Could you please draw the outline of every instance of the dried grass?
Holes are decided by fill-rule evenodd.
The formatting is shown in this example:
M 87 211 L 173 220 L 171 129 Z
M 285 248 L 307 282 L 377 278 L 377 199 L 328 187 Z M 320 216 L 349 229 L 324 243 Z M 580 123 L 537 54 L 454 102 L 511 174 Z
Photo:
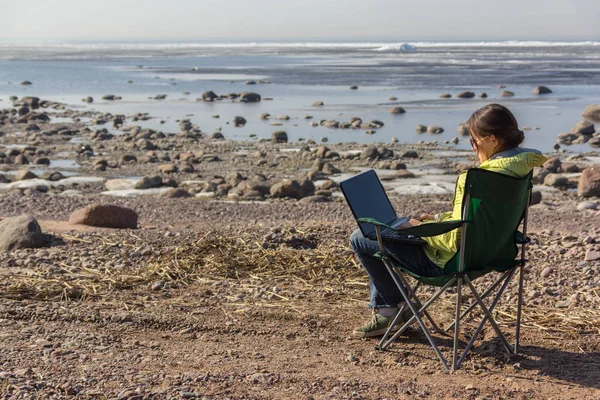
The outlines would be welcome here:
M 255 287 L 284 282 L 288 288 L 287 292 L 319 290 L 330 295 L 326 301 L 334 303 L 351 302 L 366 303 L 368 281 L 364 273 L 348 250 L 346 245 L 332 241 L 314 248 L 302 249 L 283 246 L 276 248 L 264 248 L 258 236 L 251 234 L 242 234 L 234 237 L 211 233 L 194 243 L 175 248 L 166 255 L 153 259 L 147 264 L 124 270 L 77 268 L 64 264 L 59 265 L 69 273 L 57 274 L 31 271 L 0 276 L 0 297 L 11 299 L 32 299 L 50 301 L 80 299 L 92 300 L 109 298 L 114 292 L 145 287 L 158 280 L 185 285 L 197 282 L 206 283 L 221 281 L 233 282 L 240 287 Z M 523 311 L 522 327 L 529 329 L 580 335 L 600 333 L 600 310 L 581 308 L 557 309 L 527 305 Z M 243 302 L 232 303 L 232 307 L 257 306 L 268 308 L 285 306 L 294 310 L 296 300 L 286 295 L 271 293 L 272 302 L 264 299 L 253 301 L 251 305 Z M 117 246 L 135 248 L 135 243 L 119 243 L 98 237 L 87 240 L 63 234 L 63 239 L 68 242 L 82 242 L 95 246 Z M 505 326 L 514 325 L 516 310 L 514 306 L 499 306 L 494 310 L 499 323 Z M 446 301 L 442 308 L 444 312 L 452 308 L 450 301 Z

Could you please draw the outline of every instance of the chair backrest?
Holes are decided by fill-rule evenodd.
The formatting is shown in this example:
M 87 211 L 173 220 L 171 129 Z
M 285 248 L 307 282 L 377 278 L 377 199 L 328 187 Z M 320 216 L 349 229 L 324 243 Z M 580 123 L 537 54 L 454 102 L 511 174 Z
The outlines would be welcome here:
M 502 270 L 515 266 L 515 258 L 518 252 L 516 241 L 518 228 L 525 214 L 532 186 L 531 179 L 532 173 L 520 178 L 513 177 L 499 173 L 472 167 L 467 173 L 463 201 L 463 220 L 471 221 L 467 224 L 464 257 L 464 266 L 461 270 L 467 272 L 474 277 L 483 274 L 492 269 Z M 446 272 L 454 272 L 459 271 L 460 250 L 448 263 L 445 268 Z

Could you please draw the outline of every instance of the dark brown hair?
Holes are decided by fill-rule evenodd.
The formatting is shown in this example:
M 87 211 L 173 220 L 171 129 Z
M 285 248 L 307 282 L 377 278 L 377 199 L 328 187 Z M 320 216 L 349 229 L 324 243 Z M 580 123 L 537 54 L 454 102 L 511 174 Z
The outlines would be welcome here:
M 524 133 L 520 130 L 516 119 L 509 109 L 504 106 L 499 104 L 489 104 L 474 112 L 467 122 L 466 125 L 472 136 L 485 137 L 494 135 L 502 144 L 502 150 L 505 150 L 517 147 L 524 141 Z

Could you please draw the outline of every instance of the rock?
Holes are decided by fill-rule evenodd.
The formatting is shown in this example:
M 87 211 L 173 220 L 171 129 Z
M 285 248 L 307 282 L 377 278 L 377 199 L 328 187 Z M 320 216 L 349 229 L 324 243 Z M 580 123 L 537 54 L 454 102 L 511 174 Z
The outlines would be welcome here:
M 557 139 L 559 143 L 569 145 L 576 141 L 581 137 L 578 133 L 566 132 L 562 132 L 564 133 L 560 133 L 557 137 Z
M 354 85 L 352 85 L 348 88 L 352 90 L 357 90 L 358 88 L 358 86 Z
M 593 104 L 585 108 L 584 112 L 582 113 L 582 117 L 587 121 L 591 123 L 596 123 L 600 124 L 600 104 Z
M 583 170 L 583 172 L 579 180 L 578 187 L 578 196 L 585 197 L 600 197 L 600 167 L 596 166 L 592 166 L 594 167 L 589 167 Z
M 247 121 L 246 120 L 246 119 L 240 116 L 235 116 L 232 121 L 235 127 L 241 127 L 245 125 Z
M 514 92 L 506 90 L 502 90 L 500 94 L 501 97 L 513 97 L 515 95 Z
M 404 108 L 396 106 L 394 107 L 392 107 L 389 111 L 389 113 L 394 114 L 402 114 L 406 112 Z
M 167 96 L 167 94 L 158 94 L 154 96 L 154 99 L 158 100 L 162 100 L 166 98 Z
M 93 97 L 89 96 L 87 96 L 87 97 L 83 99 L 83 101 L 89 103 L 93 103 Z
M 179 125 L 180 130 L 183 132 L 191 130 L 193 128 L 193 124 L 189 121 L 182 121 Z
M 544 168 L 552 173 L 556 173 L 561 171 L 561 165 L 562 165 L 561 161 L 559 157 L 553 157 L 549 159 L 543 164 L 543 168 Z
M 444 132 L 444 130 L 442 127 L 436 126 L 428 126 L 427 128 L 427 132 L 433 134 L 440 134 Z
M 14 164 L 22 165 L 26 165 L 30 163 L 28 158 L 22 154 L 19 154 L 14 160 Z
M 317 203 L 330 202 L 331 198 L 327 196 L 321 195 L 311 195 L 313 196 L 308 196 L 301 199 L 299 202 L 303 204 L 313 203 Z
M 591 139 L 588 141 L 589 146 L 593 148 L 600 148 L 600 137 L 596 137 Z
M 483 92 L 481 93 L 480 93 L 479 97 L 482 98 L 486 98 L 488 97 L 487 93 Z
M 549 266 L 543 269 L 540 275 L 542 278 L 546 278 L 550 276 L 554 271 L 554 268 Z
M 164 287 L 166 283 L 164 280 L 153 282 L 150 288 L 153 291 L 158 291 L 164 288 Z
M 315 102 L 311 105 L 316 106 L 323 106 L 324 104 L 324 102 L 320 101 L 316 101 L 318 102 Z
M 532 191 L 531 196 L 530 202 L 530 206 L 533 205 L 541 203 L 542 199 L 542 193 L 539 191 Z
M 263 120 L 267 120 L 272 116 L 268 113 L 262 113 L 258 115 L 259 119 Z
M 271 141 L 274 143 L 287 143 L 288 141 L 288 136 L 286 132 L 284 131 L 275 131 L 277 132 L 273 132 L 271 136 Z
M 565 187 L 569 185 L 569 181 L 568 178 L 560 174 L 553 173 L 549 173 L 544 179 L 544 185 L 555 187 Z
M 545 86 L 539 86 L 533 89 L 533 94 L 547 94 L 552 93 L 552 90 Z
M 136 141 L 136 145 L 139 149 L 144 150 L 154 150 L 155 148 L 154 144 L 149 140 L 147 139 L 138 139 L 140 140 Z
M 153 176 L 146 176 L 144 177 L 139 181 L 135 184 L 134 189 L 144 189 L 157 188 L 162 186 L 162 177 L 157 175 Z
M 325 162 L 323 165 L 322 170 L 324 173 L 329 175 L 341 173 L 341 170 L 339 169 L 329 162 Z
M 454 138 L 450 140 L 450 143 L 455 144 L 455 145 L 459 143 L 460 139 L 458 137 L 454 137 Z
M 69 224 L 74 225 L 84 225 L 100 227 L 115 228 L 137 229 L 138 215 L 134 210 L 116 205 L 102 204 L 93 204 L 77 210 L 72 213 L 69 218 Z
M 313 194 L 315 189 L 314 184 L 310 180 L 306 179 L 300 182 L 294 179 L 287 179 L 273 185 L 270 189 L 270 193 L 272 197 L 277 198 L 282 198 L 289 197 L 299 199 Z
M 409 150 L 402 154 L 401 158 L 417 158 L 419 157 L 417 152 L 412 150 Z
M 170 198 L 186 198 L 190 197 L 190 195 L 188 191 L 182 188 L 173 188 L 169 190 L 160 194 L 161 197 Z
M 600 260 L 600 251 L 594 250 L 587 250 L 585 254 L 584 262 L 585 261 L 596 261 Z
M 214 101 L 215 98 L 218 98 L 218 96 L 215 92 L 211 91 L 207 91 L 202 94 L 202 99 L 205 101 Z
M 579 122 L 572 128 L 571 132 L 574 133 L 586 135 L 590 135 L 594 134 L 595 130 L 595 128 L 593 124 L 585 120 Z
M 465 92 L 461 92 L 456 95 L 457 98 L 471 98 L 475 97 L 475 93 L 470 91 L 463 91 Z
M 447 93 L 443 94 L 442 94 L 438 97 L 443 98 L 450 98 L 452 97 L 451 94 Z
M 214 132 L 211 136 L 211 139 L 216 140 L 223 140 L 225 139 L 223 134 L 221 133 L 223 132 L 216 131 L 218 132 Z
M 551 173 L 551 172 L 541 167 L 534 167 L 533 172 L 532 179 L 533 183 L 539 184 L 543 183 L 546 176 Z
M 37 248 L 45 245 L 45 238 L 38 223 L 32 215 L 22 215 L 21 216 L 9 218 L 0 221 L 0 252 L 7 252 L 22 248 Z
M 462 136 L 470 136 L 470 133 L 468 127 L 465 125 L 467 124 L 459 124 L 458 129 L 458 133 Z
M 26 80 L 24 81 L 23 81 L 19 84 L 24 85 L 30 85 L 33 83 L 31 82 Z
M 14 180 L 17 181 L 27 180 L 32 179 L 36 179 L 37 177 L 36 175 L 26 168 L 25 170 L 21 170 L 16 173 Z
M 372 160 L 376 159 L 379 155 L 379 153 L 376 147 L 372 146 L 369 146 L 363 150 L 360 155 L 360 159 Z
M 106 94 L 108 95 L 103 95 L 101 98 L 101 99 L 106 100 L 111 100 L 109 101 L 115 100 L 115 98 L 116 96 L 112 94 Z
M 241 93 L 240 94 L 240 101 L 243 102 L 251 103 L 256 102 L 260 102 L 262 97 L 258 94 L 253 92 L 243 92 Z
M 416 127 L 416 132 L 418 133 L 422 133 L 427 131 L 427 126 L 419 124 Z
M 415 178 L 415 174 L 405 169 L 400 169 L 396 171 L 395 176 L 398 178 Z
M 158 170 L 163 173 L 174 173 L 178 171 L 178 167 L 174 164 L 169 163 L 169 164 L 158 165 Z
M 594 202 L 590 201 L 586 201 L 578 203 L 577 208 L 579 211 L 588 210 L 595 210 L 598 208 L 598 204 Z

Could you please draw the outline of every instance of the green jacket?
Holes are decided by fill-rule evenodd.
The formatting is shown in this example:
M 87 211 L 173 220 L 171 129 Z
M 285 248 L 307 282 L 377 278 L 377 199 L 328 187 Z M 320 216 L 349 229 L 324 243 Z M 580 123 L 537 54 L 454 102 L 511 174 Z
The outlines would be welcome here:
M 536 150 L 526 149 L 512 149 L 495 155 L 490 159 L 482 163 L 479 168 L 505 174 L 510 176 L 519 177 L 527 175 L 534 167 L 542 165 L 547 159 L 541 153 Z M 456 229 L 447 233 L 441 235 L 422 238 L 427 242 L 424 248 L 426 254 L 430 260 L 443 269 L 446 263 L 451 259 L 458 250 L 460 246 L 461 229 Z M 460 220 L 462 212 L 462 202 L 467 171 L 463 171 L 458 177 L 452 203 L 453 207 L 452 211 L 446 212 L 439 215 L 439 221 Z

